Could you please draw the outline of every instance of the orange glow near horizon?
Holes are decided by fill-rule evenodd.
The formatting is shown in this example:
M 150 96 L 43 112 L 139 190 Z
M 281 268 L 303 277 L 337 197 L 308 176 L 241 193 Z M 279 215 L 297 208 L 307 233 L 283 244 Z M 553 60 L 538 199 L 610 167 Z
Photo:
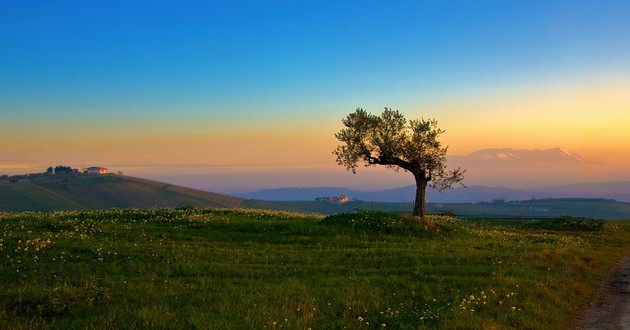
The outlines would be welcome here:
M 0 11 L 3 46 L 0 58 L 0 175 L 39 172 L 52 165 L 101 166 L 138 175 L 205 174 L 229 184 L 226 173 L 233 173 L 234 185 L 262 182 L 275 186 L 272 179 L 288 183 L 285 173 L 299 184 L 365 184 L 336 164 L 333 151 L 338 143 L 333 135 L 342 128 L 341 119 L 359 107 L 376 114 L 388 107 L 401 111 L 408 119 L 433 118 L 446 133 L 440 139 L 452 155 L 465 155 L 486 148 L 541 149 L 564 148 L 578 153 L 590 161 L 603 162 L 630 173 L 630 54 L 627 14 L 630 3 L 620 2 L 604 5 L 594 2 L 511 2 L 502 6 L 457 5 L 420 1 L 404 3 L 376 2 L 361 6 L 338 5 L 333 10 L 316 2 L 268 3 L 258 6 L 235 2 L 158 6 L 136 3 L 137 11 L 123 11 L 118 5 L 85 4 L 81 6 L 59 3 L 35 6 L 26 1 L 12 1 Z M 407 177 L 382 168 L 368 173 L 384 173 L 382 183 Z M 384 17 L 397 17 L 391 24 L 364 24 Z
M 463 155 L 484 148 L 544 149 L 560 147 L 572 150 L 591 160 L 614 163 L 619 165 L 630 166 L 630 110 L 630 92 L 630 84 L 594 88 L 559 88 L 521 93 L 507 93 L 499 96 L 483 95 L 473 99 L 446 101 L 436 105 L 444 112 L 451 114 L 439 122 L 448 131 L 444 135 L 444 143 L 450 145 L 450 153 Z
M 256 127 L 255 118 L 246 126 L 201 120 L 195 122 L 179 121 L 169 126 L 167 122 L 151 121 L 146 123 L 130 120 L 121 126 L 103 125 L 103 121 L 82 125 L 71 123 L 31 123 L 3 130 L 0 145 L 6 159 L 0 159 L 0 171 L 16 173 L 25 172 L 44 166 L 63 164 L 75 166 L 110 165 L 154 172 L 159 168 L 168 172 L 190 173 L 211 167 L 214 172 L 237 173 L 245 171 L 274 172 L 291 169 L 306 172 L 316 170 L 337 171 L 337 166 L 332 151 L 337 144 L 334 134 L 342 128 L 341 119 L 354 109 L 345 109 L 334 116 L 327 114 L 318 119 L 293 117 L 283 122 L 270 123 L 268 119 Z M 443 144 L 449 146 L 449 155 L 466 155 L 482 148 L 546 149 L 560 147 L 577 152 L 589 160 L 630 168 L 630 110 L 630 96 L 622 92 L 630 89 L 630 84 L 616 84 L 611 86 L 571 87 L 507 92 L 446 100 L 422 105 L 422 109 L 430 109 L 429 115 L 395 107 L 410 119 L 422 116 L 436 118 L 440 127 L 447 131 L 442 137 Z M 365 109 L 378 114 L 382 109 Z

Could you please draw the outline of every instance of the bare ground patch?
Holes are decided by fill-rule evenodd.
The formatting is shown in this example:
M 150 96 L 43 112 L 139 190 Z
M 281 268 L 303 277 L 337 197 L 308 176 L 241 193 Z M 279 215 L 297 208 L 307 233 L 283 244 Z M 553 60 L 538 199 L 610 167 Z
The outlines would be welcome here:
M 587 305 L 579 321 L 573 328 L 577 330 L 585 330 L 596 329 L 600 330 L 615 329 L 630 329 L 630 256 L 626 256 L 618 264 L 608 276 L 604 280 L 602 284 L 596 293 L 592 303 Z

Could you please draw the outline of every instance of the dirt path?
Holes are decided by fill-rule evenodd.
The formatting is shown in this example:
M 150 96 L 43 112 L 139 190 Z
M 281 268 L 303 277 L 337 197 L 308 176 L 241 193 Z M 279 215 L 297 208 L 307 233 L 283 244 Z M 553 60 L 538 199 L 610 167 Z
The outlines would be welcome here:
M 626 256 L 605 279 L 602 285 L 598 290 L 595 298 L 593 302 L 587 306 L 581 319 L 573 329 L 578 330 L 596 329 L 600 330 L 615 329 L 626 329 L 630 330 L 630 256 Z

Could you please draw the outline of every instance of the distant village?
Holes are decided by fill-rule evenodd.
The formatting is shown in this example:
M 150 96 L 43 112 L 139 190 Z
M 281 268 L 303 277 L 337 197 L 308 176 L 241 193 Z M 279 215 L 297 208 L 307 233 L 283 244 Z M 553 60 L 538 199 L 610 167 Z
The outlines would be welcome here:
M 108 174 L 108 169 L 104 167 L 98 167 L 92 166 L 94 167 L 80 168 L 82 169 L 77 168 L 73 168 L 69 166 L 61 166 L 51 167 L 47 168 L 46 173 L 52 174 L 73 173 L 97 174 Z
M 315 198 L 316 203 L 317 202 L 336 205 L 334 204 L 342 204 L 346 203 L 350 201 L 349 197 L 347 195 L 341 194 L 340 196 L 336 197 L 321 197 Z
M 18 180 L 27 178 L 35 176 L 39 176 L 69 174 L 96 174 L 100 175 L 109 174 L 109 168 L 95 166 L 84 168 L 75 168 L 68 166 L 59 165 L 54 167 L 49 167 L 42 173 L 23 174 L 19 175 L 14 175 L 4 174 L 0 175 L 0 181 L 6 181 L 17 182 Z M 117 174 L 122 175 L 122 172 L 118 172 Z

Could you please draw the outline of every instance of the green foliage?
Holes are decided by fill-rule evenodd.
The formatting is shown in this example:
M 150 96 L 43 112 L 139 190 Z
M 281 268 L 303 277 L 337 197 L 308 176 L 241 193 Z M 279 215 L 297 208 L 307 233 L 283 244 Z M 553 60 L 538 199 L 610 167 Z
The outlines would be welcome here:
M 444 131 L 437 127 L 437 121 L 433 119 L 422 119 L 409 121 L 397 110 L 386 107 L 380 116 L 374 115 L 358 107 L 355 112 L 341 120 L 345 127 L 334 135 L 342 143 L 333 152 L 337 157 L 338 164 L 355 173 L 358 164 L 362 163 L 366 166 L 380 165 L 397 170 L 402 169 L 413 174 L 417 188 L 416 197 L 414 203 L 413 215 L 423 217 L 425 213 L 425 193 L 428 185 L 441 191 L 449 189 L 455 184 L 462 182 L 465 171 L 459 168 L 450 171 L 446 170 L 446 155 L 448 147 L 442 147 L 441 143 L 438 138 Z
M 341 121 L 346 127 L 334 135 L 342 144 L 332 152 L 337 156 L 337 163 L 354 172 L 360 162 L 368 166 L 382 165 L 395 169 L 401 168 L 412 173 L 439 190 L 449 189 L 453 184 L 461 182 L 465 171 L 458 168 L 452 171 L 446 171 L 446 155 L 448 147 L 442 147 L 439 137 L 445 131 L 437 127 L 437 121 L 433 119 L 423 119 L 407 121 L 403 114 L 390 108 L 385 108 L 380 116 L 374 115 L 358 107 L 355 112 L 350 114 Z
M 54 174 L 72 173 L 73 171 L 71 167 L 69 166 L 57 165 L 59 166 L 55 166 L 54 170 Z
M 627 242 L 630 237 L 630 222 L 603 223 L 597 231 L 538 230 L 517 222 L 474 221 L 442 216 L 428 217 L 438 226 L 429 229 L 402 214 L 371 212 L 338 215 L 325 218 L 293 213 L 238 209 L 204 209 L 184 207 L 176 209 L 114 209 L 105 211 L 0 213 L 0 328 L 14 329 L 77 328 L 103 329 L 122 328 L 285 329 L 456 328 L 460 329 L 507 328 L 547 329 L 568 327 L 601 278 L 620 257 L 628 252 Z
M 387 234 L 407 234 L 417 236 L 431 236 L 446 235 L 456 230 L 458 226 L 454 224 L 444 220 L 449 218 L 436 216 L 432 217 L 438 223 L 423 223 L 408 213 L 372 211 L 359 211 L 361 212 L 346 213 L 331 215 L 321 220 L 319 224 L 330 226 L 334 226 L 337 230 L 364 231 Z
M 583 231 L 587 232 L 594 231 L 601 231 L 604 225 L 604 221 L 600 220 L 591 219 L 566 216 L 561 218 L 553 219 L 541 219 L 527 222 L 524 226 L 524 228 L 548 230 L 567 231 L 575 231 L 579 232 Z
M 363 212 L 337 214 L 326 217 L 319 223 L 326 225 L 331 225 L 349 228 L 359 230 L 368 230 L 373 232 L 392 233 L 407 233 L 419 230 L 422 227 L 408 215 L 400 213 L 388 213 L 376 211 L 361 211 Z

